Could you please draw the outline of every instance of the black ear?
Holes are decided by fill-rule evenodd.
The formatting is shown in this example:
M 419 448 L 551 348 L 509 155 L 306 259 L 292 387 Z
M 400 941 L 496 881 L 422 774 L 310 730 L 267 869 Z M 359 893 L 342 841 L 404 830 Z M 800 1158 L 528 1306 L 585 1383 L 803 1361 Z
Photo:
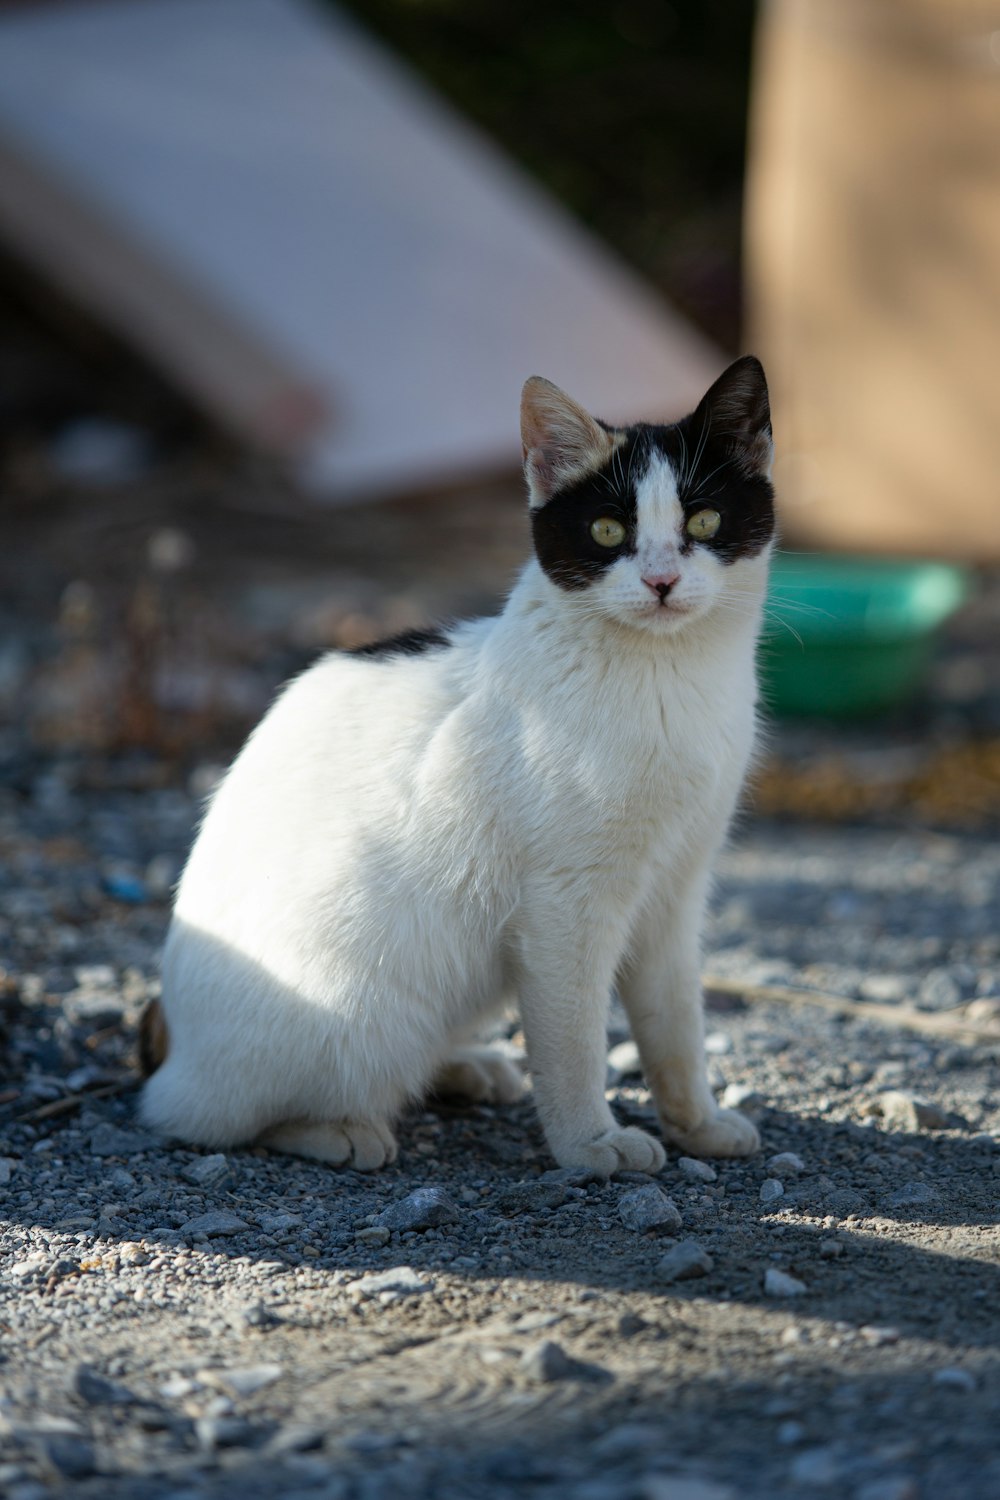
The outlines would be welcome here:
M 692 419 L 694 431 L 707 429 L 710 436 L 717 439 L 729 439 L 742 451 L 748 468 L 753 472 L 765 475 L 769 473 L 773 455 L 769 400 L 766 381 L 762 365 L 756 357 L 747 355 L 737 360 L 724 371 L 701 400 Z

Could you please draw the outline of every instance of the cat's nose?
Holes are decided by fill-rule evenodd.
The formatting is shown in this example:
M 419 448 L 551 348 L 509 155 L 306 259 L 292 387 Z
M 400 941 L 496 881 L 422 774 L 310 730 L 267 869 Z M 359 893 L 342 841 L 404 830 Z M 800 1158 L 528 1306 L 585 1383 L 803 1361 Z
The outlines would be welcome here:
M 671 574 L 656 575 L 648 577 L 643 576 L 642 581 L 649 589 L 657 595 L 661 602 L 665 601 L 670 591 L 679 580 L 680 574 L 676 572 Z

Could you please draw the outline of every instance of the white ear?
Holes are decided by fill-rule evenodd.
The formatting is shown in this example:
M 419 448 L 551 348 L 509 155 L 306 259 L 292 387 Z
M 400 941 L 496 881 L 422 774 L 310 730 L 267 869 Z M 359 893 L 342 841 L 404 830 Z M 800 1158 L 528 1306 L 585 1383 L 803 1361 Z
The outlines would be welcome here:
M 594 471 L 608 458 L 615 445 L 615 435 L 603 427 L 581 407 L 555 385 L 542 377 L 532 376 L 524 383 L 521 401 L 521 431 L 525 473 L 529 489 L 529 503 L 534 508 L 544 505 L 561 487 Z

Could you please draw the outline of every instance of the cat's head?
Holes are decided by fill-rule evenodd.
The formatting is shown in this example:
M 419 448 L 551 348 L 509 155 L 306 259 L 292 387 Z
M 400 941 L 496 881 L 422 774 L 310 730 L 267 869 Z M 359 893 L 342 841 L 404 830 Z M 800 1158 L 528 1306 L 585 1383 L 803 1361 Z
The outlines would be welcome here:
M 692 414 L 674 424 L 613 428 L 595 419 L 555 385 L 537 376 L 526 381 L 522 396 L 521 427 L 535 548 L 541 567 L 555 586 L 586 598 L 587 604 L 618 624 L 663 634 L 682 630 L 714 609 L 726 608 L 733 617 L 746 612 L 741 606 L 763 594 L 767 557 L 774 531 L 773 491 L 769 476 L 772 454 L 769 405 L 765 375 L 759 361 L 749 355 L 734 362 L 712 386 Z

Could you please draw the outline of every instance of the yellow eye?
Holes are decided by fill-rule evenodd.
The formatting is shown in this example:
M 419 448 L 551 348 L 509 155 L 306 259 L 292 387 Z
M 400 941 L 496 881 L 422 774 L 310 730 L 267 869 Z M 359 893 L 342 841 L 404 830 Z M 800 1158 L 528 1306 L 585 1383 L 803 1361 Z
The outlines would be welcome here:
M 686 526 L 686 533 L 696 540 L 708 540 L 715 536 L 719 529 L 721 522 L 721 517 L 718 511 L 707 508 L 694 513 L 688 520 Z
M 593 539 L 600 545 L 606 547 L 617 547 L 624 541 L 626 534 L 625 526 L 614 518 L 603 517 L 596 520 L 591 524 L 590 533 Z

